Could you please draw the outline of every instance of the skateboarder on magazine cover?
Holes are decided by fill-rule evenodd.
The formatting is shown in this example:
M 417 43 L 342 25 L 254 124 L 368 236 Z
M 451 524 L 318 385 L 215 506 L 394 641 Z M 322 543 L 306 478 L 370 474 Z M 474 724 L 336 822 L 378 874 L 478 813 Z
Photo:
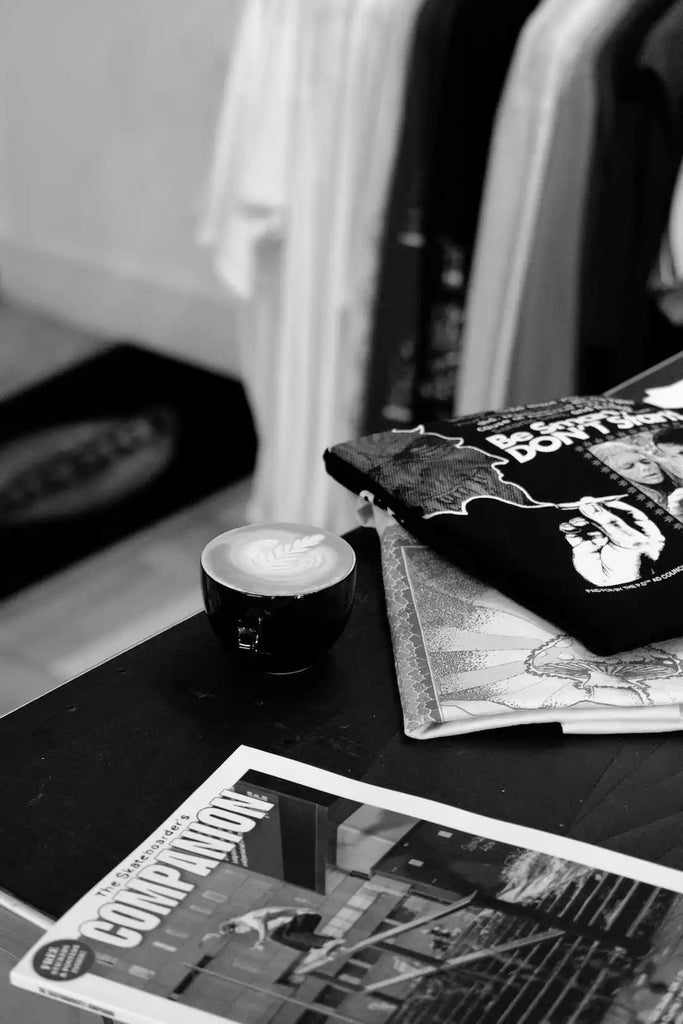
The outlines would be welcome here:
M 216 933 L 207 933 L 202 940 L 203 943 L 213 939 L 226 937 L 232 934 L 246 934 L 253 930 L 257 937 L 252 948 L 260 950 L 264 948 L 267 939 L 273 940 L 289 947 L 304 951 L 318 948 L 325 955 L 342 945 L 344 940 L 315 932 L 322 919 L 320 915 L 302 907 L 264 907 L 229 919 L 221 923 Z

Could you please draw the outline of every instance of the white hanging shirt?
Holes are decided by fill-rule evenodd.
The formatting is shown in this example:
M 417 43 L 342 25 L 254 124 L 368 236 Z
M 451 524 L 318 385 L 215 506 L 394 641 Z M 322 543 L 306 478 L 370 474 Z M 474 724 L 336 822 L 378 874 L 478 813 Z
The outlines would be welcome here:
M 352 502 L 325 473 L 321 454 L 330 444 L 353 437 L 357 432 L 364 387 L 373 293 L 386 198 L 399 127 L 408 48 L 419 0 L 249 0 L 244 13 L 225 90 L 202 240 L 212 247 L 218 273 L 232 293 L 243 300 L 240 343 L 245 382 L 261 439 L 250 518 L 310 522 L 342 532 L 354 523 Z

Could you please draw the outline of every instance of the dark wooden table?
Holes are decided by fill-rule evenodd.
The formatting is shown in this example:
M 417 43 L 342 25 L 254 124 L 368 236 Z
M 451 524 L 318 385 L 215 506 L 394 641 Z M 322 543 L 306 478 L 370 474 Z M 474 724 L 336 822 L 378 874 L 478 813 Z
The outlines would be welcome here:
M 261 689 L 235 673 L 200 613 L 0 720 L 0 770 L 3 783 L 2 842 L 0 846 L 0 887 L 49 915 L 59 915 L 137 844 L 242 742 L 377 784 L 451 803 L 474 811 L 588 841 L 683 869 L 683 738 L 678 734 L 599 737 L 564 737 L 557 726 L 520 727 L 459 737 L 416 741 L 404 737 L 384 605 L 377 538 L 371 530 L 356 530 L 349 536 L 358 556 L 358 590 L 350 624 L 324 664 L 306 679 Z M 683 374 L 669 370 L 650 383 L 665 383 Z M 644 381 L 623 392 L 639 398 Z

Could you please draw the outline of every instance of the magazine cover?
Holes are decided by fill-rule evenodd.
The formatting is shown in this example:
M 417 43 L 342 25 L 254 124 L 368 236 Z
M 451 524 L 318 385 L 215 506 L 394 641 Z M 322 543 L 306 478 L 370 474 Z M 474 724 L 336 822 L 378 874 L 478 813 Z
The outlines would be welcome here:
M 551 835 L 466 813 L 445 805 L 375 787 L 243 746 L 125 860 L 110 872 L 36 943 L 11 973 L 12 983 L 129 1024 L 206 1024 L 227 1020 L 241 1024 L 448 1024 L 626 1024 L 674 1024 L 683 1011 L 683 873 Z

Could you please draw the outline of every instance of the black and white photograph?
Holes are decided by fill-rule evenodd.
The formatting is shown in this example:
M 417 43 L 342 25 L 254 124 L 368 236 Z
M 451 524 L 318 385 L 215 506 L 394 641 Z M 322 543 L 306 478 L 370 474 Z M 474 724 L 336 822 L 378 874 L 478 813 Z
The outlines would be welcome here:
M 652 431 L 639 432 L 629 435 L 627 440 L 607 440 L 590 447 L 589 451 L 597 459 L 656 504 L 663 508 L 679 521 L 683 522 L 683 426 L 669 424 Z
M 683 0 L 0 0 L 0 1024 L 683 1024 L 679 906 L 683 885 L 683 160 Z
M 328 835 L 317 836 L 326 865 L 323 892 L 252 874 L 246 866 L 228 866 L 211 878 L 211 899 L 226 899 L 218 913 L 212 908 L 206 924 L 216 930 L 200 938 L 200 951 L 207 950 L 172 989 L 174 999 L 251 1024 L 269 1021 L 315 1024 L 341 1019 L 358 1024 L 400 1022 L 578 1022 L 673 1021 L 672 1010 L 683 1011 L 683 896 L 554 857 L 359 804 L 334 828 L 334 804 L 328 811 Z M 337 857 L 332 859 L 324 844 L 336 838 Z M 149 955 L 142 960 L 150 972 L 155 960 Z M 314 838 L 299 832 L 302 847 Z M 169 914 L 165 932 L 178 923 Z M 158 990 L 152 976 L 145 990 Z

